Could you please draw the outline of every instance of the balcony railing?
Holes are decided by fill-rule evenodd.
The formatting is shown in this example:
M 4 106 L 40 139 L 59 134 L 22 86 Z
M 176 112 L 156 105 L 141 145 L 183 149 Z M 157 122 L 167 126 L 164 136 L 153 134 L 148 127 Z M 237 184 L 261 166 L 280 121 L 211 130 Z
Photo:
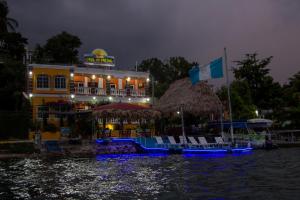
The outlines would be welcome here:
M 127 96 L 136 97 L 145 97 L 146 95 L 144 90 L 120 89 L 111 89 L 110 91 L 110 95 L 113 96 L 119 96 L 123 97 Z M 106 90 L 101 88 L 91 87 L 75 87 L 75 94 L 90 95 L 100 95 L 104 96 L 107 95 Z
M 106 95 L 106 90 L 101 88 L 89 87 L 75 87 L 75 94 L 91 95 Z

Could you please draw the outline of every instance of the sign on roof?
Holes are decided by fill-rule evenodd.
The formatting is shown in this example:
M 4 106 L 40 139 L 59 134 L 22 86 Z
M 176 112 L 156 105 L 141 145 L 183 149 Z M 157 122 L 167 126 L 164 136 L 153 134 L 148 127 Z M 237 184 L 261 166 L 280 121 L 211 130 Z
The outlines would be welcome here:
M 108 56 L 105 50 L 101 49 L 94 49 L 91 54 L 85 54 L 84 57 L 84 64 L 88 65 L 103 66 L 107 66 L 111 67 L 115 66 L 115 58 L 112 56 Z

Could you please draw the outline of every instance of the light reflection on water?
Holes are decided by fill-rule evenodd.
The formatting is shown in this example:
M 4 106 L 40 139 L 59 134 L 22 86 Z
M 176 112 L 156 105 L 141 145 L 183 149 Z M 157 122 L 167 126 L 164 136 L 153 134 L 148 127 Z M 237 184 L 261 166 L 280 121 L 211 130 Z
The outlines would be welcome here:
M 65 158 L 48 160 L 34 159 L 28 159 L 4 161 L 0 161 L 0 199 L 128 199 L 297 199 L 300 194 L 300 149 L 284 149 L 272 151 L 257 151 L 246 154 L 232 154 L 170 155 L 162 154 L 142 155 L 138 154 L 116 155 L 100 155 L 94 158 Z

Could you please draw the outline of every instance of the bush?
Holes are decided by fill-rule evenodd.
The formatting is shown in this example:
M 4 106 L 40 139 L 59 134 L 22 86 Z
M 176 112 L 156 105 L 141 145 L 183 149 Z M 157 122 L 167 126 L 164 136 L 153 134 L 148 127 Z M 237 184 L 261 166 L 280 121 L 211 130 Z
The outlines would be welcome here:
M 28 112 L 23 112 L 3 111 L 1 112 L 0 113 L 0 125 L 1 123 L 0 130 L 0 139 L 24 139 L 28 138 L 28 130 L 30 125 L 30 121 Z

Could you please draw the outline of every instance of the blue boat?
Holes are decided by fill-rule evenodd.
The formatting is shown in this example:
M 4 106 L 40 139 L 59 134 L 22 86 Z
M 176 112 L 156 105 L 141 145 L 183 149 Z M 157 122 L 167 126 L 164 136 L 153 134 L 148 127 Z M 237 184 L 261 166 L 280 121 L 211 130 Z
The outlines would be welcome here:
M 98 139 L 96 140 L 97 144 L 102 145 L 111 145 L 115 144 L 126 145 L 133 145 L 138 149 L 140 153 L 157 153 L 180 154 L 192 154 L 215 153 L 240 153 L 252 151 L 252 148 L 249 146 L 240 144 L 236 144 L 234 147 L 229 144 L 224 144 L 224 145 L 216 143 L 207 145 L 194 145 L 190 143 L 181 143 L 173 144 L 168 141 L 166 137 L 163 137 L 163 144 L 157 142 L 156 137 L 141 137 L 137 138 L 116 138 Z

